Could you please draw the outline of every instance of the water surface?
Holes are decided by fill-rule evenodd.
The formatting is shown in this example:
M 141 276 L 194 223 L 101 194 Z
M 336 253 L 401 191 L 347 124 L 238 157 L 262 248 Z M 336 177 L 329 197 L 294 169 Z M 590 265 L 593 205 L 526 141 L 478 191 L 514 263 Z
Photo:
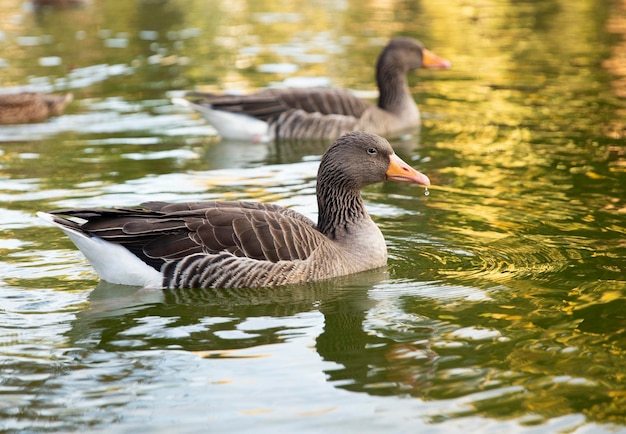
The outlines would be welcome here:
M 553 433 L 626 432 L 626 283 L 626 147 L 626 10 L 620 2 L 562 1 L 341 2 L 337 3 L 178 0 L 90 1 L 79 7 L 41 8 L 16 0 L 0 4 L 0 90 L 73 91 L 75 99 L 64 115 L 41 124 L 0 126 L 0 396 L 0 429 L 9 432 L 277 432 L 488 432 Z M 250 199 L 283 204 L 315 218 L 315 174 L 326 144 L 260 144 L 225 142 L 200 117 L 170 103 L 167 92 L 196 88 L 214 91 L 247 92 L 268 86 L 313 84 L 349 87 L 369 95 L 374 89 L 373 62 L 384 43 L 395 35 L 411 35 L 454 64 L 451 71 L 422 71 L 409 79 L 425 121 L 420 135 L 392 142 L 400 155 L 433 180 L 428 197 L 417 187 L 394 184 L 371 186 L 363 193 L 369 210 L 387 238 L 390 258 L 387 268 L 320 283 L 263 290 L 157 291 L 102 283 L 65 235 L 34 217 L 36 211 L 63 207 L 133 205 L 145 200 Z

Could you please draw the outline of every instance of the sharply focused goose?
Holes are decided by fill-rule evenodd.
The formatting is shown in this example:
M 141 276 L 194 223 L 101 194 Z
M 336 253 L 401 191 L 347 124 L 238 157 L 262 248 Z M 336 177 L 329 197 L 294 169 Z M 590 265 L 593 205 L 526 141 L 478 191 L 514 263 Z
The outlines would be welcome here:
M 174 102 L 189 106 L 198 111 L 215 127 L 223 138 L 252 141 L 334 139 L 344 133 L 356 130 L 367 131 L 387 137 L 394 137 L 416 130 L 420 125 L 420 113 L 408 86 L 407 75 L 410 71 L 420 68 L 431 68 L 446 69 L 450 67 L 450 62 L 437 56 L 423 47 L 419 41 L 411 38 L 403 37 L 391 40 L 380 54 L 376 67 L 376 79 L 379 91 L 378 105 L 358 98 L 350 91 L 332 88 L 310 88 L 268 89 L 255 94 L 243 96 L 219 95 L 188 91 L 185 98 L 174 98 Z
M 42 93 L 26 92 L 12 94 L 0 95 L 0 124 L 16 124 L 36 122 L 41 122 L 52 116 L 56 116 L 61 115 L 65 108 L 73 99 L 73 95 L 69 93 L 58 95 L 51 95 Z
M 84 254 L 103 280 L 120 284 L 172 288 L 222 288 L 265 287 L 321 280 L 384 266 L 387 259 L 387 249 L 382 233 L 367 213 L 360 192 L 363 187 L 386 180 L 429 186 L 429 178 L 405 163 L 396 155 L 387 140 L 367 132 L 351 132 L 339 138 L 324 154 L 319 167 L 317 180 L 318 224 L 292 210 L 268 203 L 221 201 L 178 203 L 147 202 L 133 208 L 97 209 L 67 209 L 38 214 L 44 219 L 60 227 Z

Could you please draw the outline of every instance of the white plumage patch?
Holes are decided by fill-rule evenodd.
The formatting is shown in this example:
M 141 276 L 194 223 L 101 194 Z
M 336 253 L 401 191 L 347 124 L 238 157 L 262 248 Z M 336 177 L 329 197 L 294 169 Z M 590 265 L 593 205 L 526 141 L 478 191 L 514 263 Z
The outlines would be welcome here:
M 217 130 L 221 137 L 226 139 L 256 142 L 267 142 L 271 140 L 269 133 L 269 126 L 267 122 L 255 118 L 247 115 L 232 113 L 220 110 L 215 110 L 208 106 L 196 104 L 183 98 L 176 97 L 171 99 L 173 103 L 189 107 L 197 111 Z
M 93 237 L 81 232 L 55 222 L 53 216 L 46 213 L 40 212 L 36 214 L 44 220 L 62 229 L 87 259 L 96 271 L 101 279 L 118 284 L 148 287 L 161 287 L 163 278 L 161 272 L 154 269 L 142 261 L 128 250 L 120 245 L 114 244 L 97 237 Z

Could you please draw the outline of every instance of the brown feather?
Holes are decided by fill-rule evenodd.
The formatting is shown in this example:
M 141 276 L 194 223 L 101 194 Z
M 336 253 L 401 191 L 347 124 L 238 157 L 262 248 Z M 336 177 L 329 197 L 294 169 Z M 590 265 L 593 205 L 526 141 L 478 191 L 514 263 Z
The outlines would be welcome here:
M 60 115 L 73 98 L 71 93 L 59 95 L 49 95 L 41 93 L 23 92 L 24 93 L 0 95 L 0 124 L 16 124 L 36 122 L 41 122 L 52 116 L 56 116 Z

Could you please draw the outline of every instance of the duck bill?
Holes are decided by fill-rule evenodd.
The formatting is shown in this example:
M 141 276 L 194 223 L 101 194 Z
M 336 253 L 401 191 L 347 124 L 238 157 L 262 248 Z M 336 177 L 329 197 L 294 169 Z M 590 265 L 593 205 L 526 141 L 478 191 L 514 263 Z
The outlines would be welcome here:
M 428 177 L 411 167 L 395 154 L 390 155 L 390 162 L 389 167 L 386 173 L 387 179 L 391 181 L 399 182 L 412 183 L 424 186 L 430 186 L 430 181 Z
M 451 62 L 434 54 L 434 53 L 427 49 L 423 49 L 422 52 L 422 64 L 423 68 L 432 69 L 449 69 L 451 66 Z

